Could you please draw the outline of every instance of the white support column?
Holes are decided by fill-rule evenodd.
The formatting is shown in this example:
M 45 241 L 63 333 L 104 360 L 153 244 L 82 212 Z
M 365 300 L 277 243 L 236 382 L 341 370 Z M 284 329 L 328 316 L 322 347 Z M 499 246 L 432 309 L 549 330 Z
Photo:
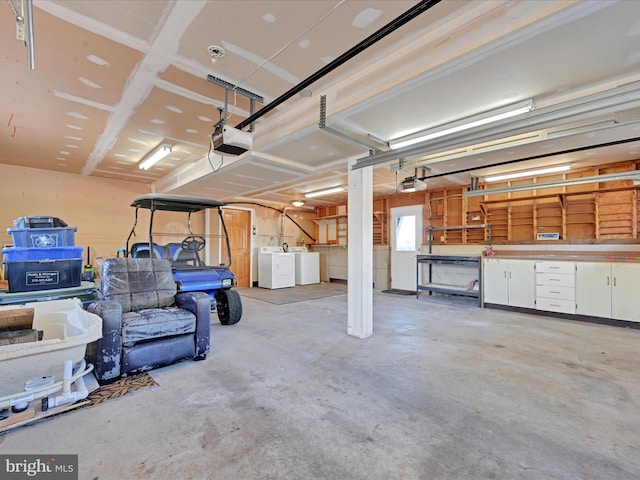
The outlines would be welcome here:
M 362 338 L 366 338 L 372 335 L 373 331 L 373 232 L 372 226 L 373 204 L 373 167 L 367 167 L 356 170 L 350 168 L 356 163 L 355 159 L 349 160 L 348 169 L 348 325 L 347 334 Z

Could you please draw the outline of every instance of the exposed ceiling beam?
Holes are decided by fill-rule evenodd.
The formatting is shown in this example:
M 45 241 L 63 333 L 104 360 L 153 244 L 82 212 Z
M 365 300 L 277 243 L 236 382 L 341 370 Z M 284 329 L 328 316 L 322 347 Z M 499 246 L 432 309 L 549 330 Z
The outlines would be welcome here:
M 104 158 L 135 111 L 138 106 L 149 94 L 155 83 L 157 75 L 167 67 L 173 55 L 177 50 L 181 39 L 192 22 L 207 4 L 206 0 L 196 0 L 188 2 L 180 2 L 175 4 L 150 47 L 127 84 L 115 109 L 110 115 L 103 131 L 90 154 L 82 171 L 82 175 L 90 175 Z
M 357 169 L 385 163 L 405 157 L 413 157 L 427 155 L 476 143 L 487 142 L 510 136 L 518 135 L 544 128 L 558 127 L 564 123 L 585 120 L 595 116 L 615 113 L 617 109 L 629 110 L 640 106 L 640 81 L 635 81 L 612 89 L 531 111 L 510 119 L 503 120 L 468 131 L 453 134 L 395 150 L 360 158 L 352 168 Z

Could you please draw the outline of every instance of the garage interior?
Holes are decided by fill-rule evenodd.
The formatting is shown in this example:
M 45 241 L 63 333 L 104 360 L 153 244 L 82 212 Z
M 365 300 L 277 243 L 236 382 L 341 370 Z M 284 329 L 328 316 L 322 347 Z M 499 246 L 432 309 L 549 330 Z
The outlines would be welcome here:
M 3 177 L 1 224 L 10 229 L 16 217 L 54 215 L 77 227 L 76 244 L 90 247 L 88 262 L 98 266 L 121 251 L 134 220 L 133 199 L 149 193 L 188 195 L 226 202 L 225 219 L 238 242 L 236 272 L 244 308 L 242 321 L 232 326 L 211 324 L 211 352 L 204 362 L 185 362 L 149 371 L 155 386 L 92 408 L 81 408 L 0 434 L 1 454 L 78 454 L 80 478 L 327 478 L 470 479 L 493 478 L 640 478 L 640 386 L 637 370 L 640 306 L 634 287 L 640 268 L 638 197 L 640 150 L 640 3 L 633 1 L 274 1 L 10 1 L 0 4 L 1 97 L 0 168 Z M 260 250 L 285 245 L 318 252 L 321 285 L 333 288 L 327 296 L 305 297 L 306 286 L 262 288 L 259 281 Z M 248 133 L 244 152 L 222 151 L 213 138 L 222 126 Z M 207 229 L 209 263 L 222 260 L 216 216 L 203 213 L 195 221 Z M 401 219 L 415 217 L 413 247 L 399 245 Z M 140 168 L 156 149 L 168 154 L 153 166 Z M 161 228 L 173 234 L 176 227 L 168 220 Z M 334 186 L 333 194 L 313 195 Z M 5 247 L 13 241 L 3 230 Z

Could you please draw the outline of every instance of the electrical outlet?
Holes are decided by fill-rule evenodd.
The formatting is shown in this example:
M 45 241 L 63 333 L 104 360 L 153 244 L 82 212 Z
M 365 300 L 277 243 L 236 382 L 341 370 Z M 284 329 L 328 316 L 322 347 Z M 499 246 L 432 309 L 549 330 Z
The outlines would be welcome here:
M 443 242 L 445 241 L 445 236 L 443 235 L 440 236 L 440 241 Z

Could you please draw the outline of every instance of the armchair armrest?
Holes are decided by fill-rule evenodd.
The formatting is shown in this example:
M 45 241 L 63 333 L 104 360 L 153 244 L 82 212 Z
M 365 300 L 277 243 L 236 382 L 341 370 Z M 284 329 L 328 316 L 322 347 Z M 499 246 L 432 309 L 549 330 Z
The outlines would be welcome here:
M 177 306 L 190 312 L 196 316 L 195 349 L 195 360 L 204 360 L 210 351 L 210 334 L 211 312 L 211 299 L 206 293 L 200 292 L 184 292 L 177 294 L 175 298 Z
M 121 357 L 122 345 L 121 336 L 122 308 L 120 304 L 112 300 L 100 300 L 89 305 L 87 309 L 90 312 L 98 315 L 102 320 L 102 338 L 92 343 L 87 346 L 87 359 L 93 364 L 96 377 L 101 381 L 118 378 L 121 373 Z

